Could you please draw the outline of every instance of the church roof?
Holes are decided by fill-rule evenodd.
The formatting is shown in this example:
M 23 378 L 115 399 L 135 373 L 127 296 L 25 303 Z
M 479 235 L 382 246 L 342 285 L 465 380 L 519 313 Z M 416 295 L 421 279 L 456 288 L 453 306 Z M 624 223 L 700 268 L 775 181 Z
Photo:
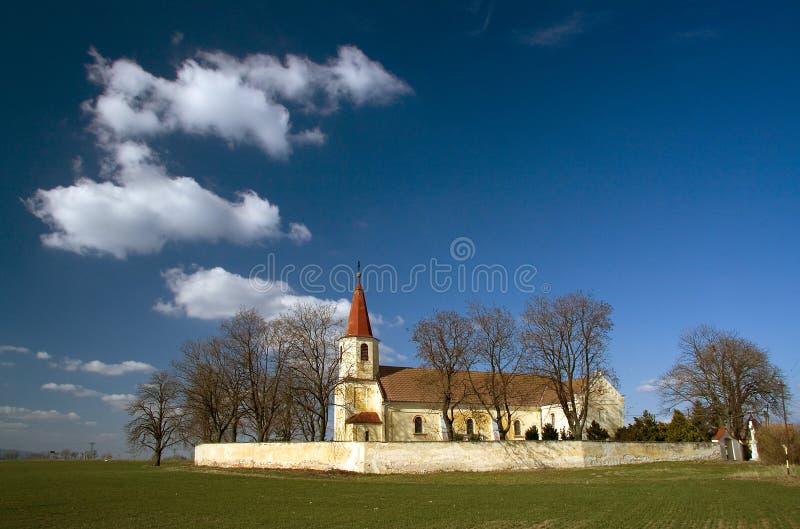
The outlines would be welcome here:
M 348 424 L 381 424 L 382 422 L 377 412 L 360 412 L 348 418 L 345 422 Z
M 359 271 L 357 284 L 354 291 L 345 336 L 372 337 L 372 333 L 364 292 L 360 282 L 360 273 Z
M 442 398 L 438 383 L 438 370 L 426 368 L 379 366 L 379 382 L 387 401 L 404 402 L 440 403 Z M 559 403 L 556 394 L 549 386 L 545 378 L 533 375 L 515 374 L 508 384 L 509 404 L 517 406 L 536 406 Z M 458 371 L 454 378 L 454 402 L 479 405 L 490 400 L 492 376 L 490 372 L 474 372 Z M 578 390 L 583 381 L 578 381 Z

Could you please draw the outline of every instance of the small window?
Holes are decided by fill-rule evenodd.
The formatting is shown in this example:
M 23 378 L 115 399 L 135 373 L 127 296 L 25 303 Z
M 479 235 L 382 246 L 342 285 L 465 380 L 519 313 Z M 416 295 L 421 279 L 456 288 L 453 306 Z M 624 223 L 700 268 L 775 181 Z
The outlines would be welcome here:
M 555 426 L 555 416 L 552 412 L 550 415 L 550 424 L 554 426 Z
M 370 441 L 370 434 L 369 430 L 366 430 L 364 436 L 364 441 L 366 442 Z
M 473 419 L 469 418 L 466 422 L 467 431 L 467 435 L 474 435 L 474 423 Z
M 360 355 L 361 361 L 368 361 L 369 359 L 369 351 L 368 344 L 364 343 L 362 343 L 360 347 Z
M 521 430 L 521 424 L 519 420 L 515 420 L 513 424 L 514 431 L 514 435 L 516 436 L 520 436 L 522 435 Z
M 417 415 L 414 419 L 414 433 L 417 434 L 422 434 L 423 432 L 423 422 L 421 417 Z

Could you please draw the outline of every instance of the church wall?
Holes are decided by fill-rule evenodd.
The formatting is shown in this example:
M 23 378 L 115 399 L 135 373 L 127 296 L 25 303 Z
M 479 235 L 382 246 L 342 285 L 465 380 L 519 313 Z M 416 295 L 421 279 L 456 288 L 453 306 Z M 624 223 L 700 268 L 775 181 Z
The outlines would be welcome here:
M 440 441 L 445 438 L 440 410 L 431 408 L 425 403 L 408 403 L 398 404 L 394 403 L 386 406 L 386 434 L 387 440 L 397 442 L 401 441 L 406 442 Z M 422 421 L 423 430 L 421 434 L 414 434 L 414 419 L 419 416 Z
M 198 445 L 195 449 L 195 464 L 201 466 L 286 469 L 337 470 L 364 473 L 419 473 L 457 471 L 508 471 L 547 468 L 570 468 L 668 461 L 720 460 L 719 448 L 711 443 L 640 443 L 539 441 L 535 442 L 432 442 L 411 443 L 318 442 L 302 443 L 231 443 Z
M 401 442 L 439 441 L 446 439 L 446 430 L 439 408 L 431 407 L 431 403 L 400 403 L 394 402 L 386 406 L 386 440 Z M 559 404 L 524 407 L 512 409 L 512 425 L 507 434 L 507 440 L 524 440 L 525 431 L 532 426 L 536 426 L 540 436 L 545 423 L 553 422 L 557 431 L 570 429 L 565 415 Z M 491 415 L 481 406 L 460 406 L 454 413 L 454 432 L 461 437 L 467 433 L 466 422 L 468 418 L 473 418 L 475 435 L 483 435 L 485 440 L 498 440 L 499 436 Z M 596 420 L 613 435 L 617 428 L 622 425 L 622 399 L 607 398 L 595 403 L 591 414 L 587 421 L 587 427 L 591 420 Z M 417 415 L 423 419 L 423 434 L 414 434 L 414 419 Z M 513 421 L 520 420 L 520 436 L 514 436 Z M 348 436 L 336 439 L 349 440 L 353 437 Z

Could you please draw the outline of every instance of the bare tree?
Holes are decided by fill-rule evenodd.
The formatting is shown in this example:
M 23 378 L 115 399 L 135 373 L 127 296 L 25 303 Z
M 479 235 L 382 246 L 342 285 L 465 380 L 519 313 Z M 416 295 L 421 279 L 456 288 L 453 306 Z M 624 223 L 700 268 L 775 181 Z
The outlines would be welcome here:
M 489 308 L 474 302 L 470 307 L 470 314 L 474 327 L 473 353 L 475 366 L 485 368 L 485 372 L 470 371 L 469 378 L 473 392 L 496 424 L 500 440 L 505 440 L 511 428 L 516 407 L 514 403 L 518 401 L 513 382 L 520 370 L 522 355 L 519 347 L 517 327 L 515 319 L 507 309 L 496 307 Z
M 241 402 L 244 385 L 242 371 L 225 351 L 222 341 L 216 337 L 204 340 L 190 341 L 183 345 L 183 358 L 174 364 L 183 397 L 182 405 L 189 417 L 187 423 L 187 438 L 198 442 L 211 442 L 236 441 L 237 426 L 242 414 Z
M 700 326 L 683 335 L 680 341 L 680 355 L 675 365 L 661 378 L 660 393 L 665 404 L 673 406 L 683 403 L 691 403 L 706 410 L 707 415 L 720 426 L 726 426 L 734 437 L 744 441 L 747 435 L 746 420 L 748 415 L 758 413 L 770 408 L 780 413 L 779 405 L 784 381 L 780 370 L 769 361 L 767 353 L 753 343 L 731 332 L 719 330 L 709 326 Z
M 288 359 L 288 339 L 283 320 L 268 322 L 254 309 L 242 309 L 232 318 L 223 322 L 221 326 L 223 344 L 227 354 L 233 362 L 225 368 L 240 370 L 243 381 L 242 396 L 243 417 L 253 439 L 257 442 L 265 442 L 269 437 L 278 411 L 282 405 L 282 385 L 287 381 L 286 374 Z M 229 374 L 227 379 L 238 378 Z
M 298 415 L 304 435 L 308 440 L 324 440 L 328 423 L 328 410 L 333 401 L 333 392 L 340 382 L 338 370 L 341 357 L 335 341 L 344 333 L 344 321 L 335 314 L 335 304 L 302 304 L 294 307 L 283 318 L 282 332 L 285 332 L 289 343 L 292 390 L 295 404 L 299 406 Z
M 471 358 L 471 343 L 474 332 L 472 320 L 453 311 L 437 312 L 429 319 L 420 320 L 414 327 L 412 339 L 417 345 L 417 355 L 424 365 L 434 370 L 435 376 L 432 382 L 436 385 L 442 404 L 441 410 L 446 426 L 448 440 L 454 440 L 453 424 L 455 417 L 455 410 L 465 394 L 464 379 L 457 376 L 458 372 L 468 368 Z
M 555 394 L 568 422 L 572 435 L 578 439 L 582 438 L 591 399 L 601 390 L 603 373 L 608 371 L 608 360 L 607 345 L 613 324 L 610 317 L 613 308 L 609 305 L 579 291 L 552 299 L 542 296 L 535 297 L 527 305 L 523 315 L 523 326 L 522 342 L 530 371 L 534 374 L 544 377 Z
M 160 466 L 163 450 L 182 441 L 181 434 L 182 430 L 183 414 L 179 407 L 179 384 L 172 374 L 165 371 L 159 371 L 152 374 L 149 382 L 138 386 L 135 400 L 128 406 L 127 410 L 132 419 L 126 426 L 126 430 L 129 444 L 133 449 L 138 450 L 145 448 L 153 451 L 154 466 Z

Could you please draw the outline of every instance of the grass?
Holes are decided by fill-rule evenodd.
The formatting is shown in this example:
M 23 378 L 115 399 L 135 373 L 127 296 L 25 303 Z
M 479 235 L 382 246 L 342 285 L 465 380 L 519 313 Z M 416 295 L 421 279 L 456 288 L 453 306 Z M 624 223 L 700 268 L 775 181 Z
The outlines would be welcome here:
M 415 476 L 371 476 L 301 472 L 243 471 L 199 469 L 185 463 L 169 463 L 158 469 L 141 462 L 0 461 L 0 527 L 7 528 L 211 528 L 218 529 L 259 527 L 434 528 L 492 528 L 515 529 L 540 527 L 679 528 L 737 528 L 760 527 L 800 528 L 800 479 L 783 475 L 781 468 L 723 463 L 668 463 L 571 470 L 550 470 L 508 473 L 455 473 Z

